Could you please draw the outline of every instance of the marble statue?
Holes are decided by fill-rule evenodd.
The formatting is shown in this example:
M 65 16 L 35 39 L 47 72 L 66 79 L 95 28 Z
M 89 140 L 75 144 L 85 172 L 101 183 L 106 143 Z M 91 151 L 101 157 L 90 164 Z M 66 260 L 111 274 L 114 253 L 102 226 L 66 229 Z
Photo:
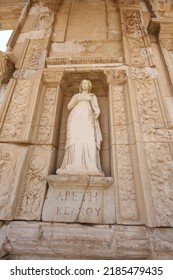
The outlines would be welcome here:
M 57 169 L 56 174 L 79 175 L 100 176 L 104 176 L 103 170 L 101 170 L 99 153 L 102 140 L 102 136 L 101 133 L 98 119 L 100 112 L 96 96 L 92 93 L 90 93 L 92 85 L 89 80 L 83 80 L 80 85 L 79 89 L 79 93 L 75 94 L 72 98 L 67 107 L 71 111 L 68 118 L 67 124 L 66 141 L 64 158 L 60 169 Z

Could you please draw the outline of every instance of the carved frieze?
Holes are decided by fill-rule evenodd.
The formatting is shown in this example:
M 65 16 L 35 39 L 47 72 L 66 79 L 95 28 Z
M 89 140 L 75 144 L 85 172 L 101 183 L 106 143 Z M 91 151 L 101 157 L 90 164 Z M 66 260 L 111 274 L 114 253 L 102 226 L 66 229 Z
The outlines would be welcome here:
M 45 195 L 46 187 L 46 182 L 45 178 L 51 170 L 50 168 L 52 165 L 52 156 L 55 152 L 54 146 L 48 146 L 41 145 L 43 146 L 31 146 L 29 149 L 27 160 L 25 165 L 25 169 L 23 173 L 23 180 L 21 184 L 21 191 L 19 196 L 18 205 L 16 213 L 16 219 L 38 220 L 40 219 L 42 207 Z
M 46 59 L 47 66 L 52 65 L 62 65 L 79 64 L 108 64 L 113 63 L 111 64 L 118 63 L 123 63 L 123 58 L 121 57 L 116 58 L 110 57 L 91 57 L 85 58 L 87 57 L 71 58 L 64 58 L 50 57 Z
M 13 74 L 15 70 L 15 56 L 11 53 L 4 53 L 0 51 L 0 83 L 8 83 Z
M 50 57 L 59 59 L 60 58 L 64 60 L 62 61 L 68 61 L 65 63 L 69 63 L 72 61 L 73 65 L 75 60 L 78 61 L 81 59 L 84 63 L 86 60 L 87 64 L 89 63 L 94 63 L 94 61 L 101 63 L 102 61 L 106 63 L 108 63 L 110 59 L 117 62 L 123 62 L 123 53 L 122 46 L 119 41 L 111 40 L 93 41 L 89 40 L 86 40 L 82 41 L 73 41 L 57 42 L 53 42 L 51 45 L 50 53 Z

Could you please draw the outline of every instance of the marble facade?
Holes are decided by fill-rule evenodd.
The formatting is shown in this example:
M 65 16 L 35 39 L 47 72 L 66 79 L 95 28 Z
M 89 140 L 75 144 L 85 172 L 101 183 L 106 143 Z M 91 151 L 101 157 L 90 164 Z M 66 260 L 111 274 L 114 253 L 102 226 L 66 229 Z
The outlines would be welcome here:
M 169 1 L 139 0 L 56 0 L 50 1 L 40 0 L 16 1 L 11 8 L 10 4 L 14 1 L 6 0 L 0 6 L 0 29 L 14 29 L 5 53 L 0 53 L 0 257 L 12 259 L 76 259 L 173 259 L 173 94 L 173 4 Z M 92 91 L 97 97 L 100 109 L 99 121 L 103 139 L 100 154 L 101 164 L 105 177 L 55 175 L 63 160 L 65 146 L 66 128 L 68 116 L 67 105 L 72 96 L 77 92 L 79 84 L 84 78 L 92 81 Z M 75 245 L 80 248 L 77 253 L 74 249 Z M 13 24 L 17 18 L 19 24 Z M 13 16 L 8 16 L 10 9 Z

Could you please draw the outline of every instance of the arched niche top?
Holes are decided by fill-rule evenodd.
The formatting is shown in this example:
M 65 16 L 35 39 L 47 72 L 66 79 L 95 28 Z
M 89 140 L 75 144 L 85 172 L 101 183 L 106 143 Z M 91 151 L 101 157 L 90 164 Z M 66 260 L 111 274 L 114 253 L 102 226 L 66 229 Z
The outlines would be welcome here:
M 98 96 L 106 96 L 108 87 L 105 74 L 104 75 L 103 71 L 94 71 L 90 70 L 92 71 L 80 72 L 71 72 L 69 71 L 64 73 L 61 84 L 62 91 L 64 92 L 66 96 L 71 96 L 79 91 L 79 85 L 82 80 L 86 79 L 91 81 L 92 85 L 91 93 L 92 92 L 93 92 Z

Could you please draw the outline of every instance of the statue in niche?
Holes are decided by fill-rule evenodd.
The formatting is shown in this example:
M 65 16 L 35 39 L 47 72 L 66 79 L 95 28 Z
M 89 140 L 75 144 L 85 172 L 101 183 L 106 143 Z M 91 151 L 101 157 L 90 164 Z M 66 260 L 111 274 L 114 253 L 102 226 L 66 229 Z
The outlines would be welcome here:
M 75 94 L 72 98 L 67 107 L 71 111 L 68 118 L 67 125 L 66 141 L 64 158 L 60 169 L 57 169 L 56 174 L 73 175 L 103 176 L 104 174 L 101 168 L 99 155 L 102 139 L 98 118 L 100 114 L 100 110 L 98 105 L 97 98 L 94 93 L 90 93 L 92 85 L 90 80 L 83 80 L 80 84 L 79 93 Z

